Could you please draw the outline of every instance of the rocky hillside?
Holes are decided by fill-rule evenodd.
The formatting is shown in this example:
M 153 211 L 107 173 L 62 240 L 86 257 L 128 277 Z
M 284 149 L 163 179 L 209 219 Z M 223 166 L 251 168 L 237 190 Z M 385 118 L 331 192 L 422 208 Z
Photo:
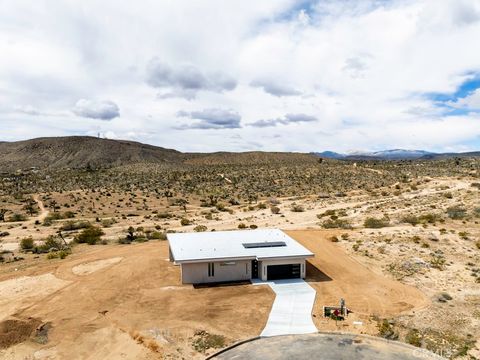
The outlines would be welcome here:
M 212 165 L 232 164 L 236 165 L 247 164 L 274 164 L 279 163 L 292 164 L 300 162 L 306 162 L 310 163 L 317 162 L 318 158 L 310 154 L 292 153 L 258 152 L 232 153 L 225 152 L 213 153 L 183 153 L 178 151 L 131 141 L 105 139 L 82 136 L 74 136 L 70 137 L 62 137 L 40 138 L 15 142 L 0 142 L 0 172 L 8 172 L 35 167 L 42 169 L 46 168 L 55 169 L 65 168 L 108 167 L 142 163 L 167 164 Z
M 33 167 L 44 168 L 83 168 L 88 166 L 97 167 L 114 166 L 126 164 L 143 162 L 152 163 L 169 163 L 182 161 L 184 155 L 177 151 L 130 141 L 102 139 L 93 137 L 74 136 L 70 137 L 40 138 L 23 141 L 0 143 L 0 171 L 9 171 Z

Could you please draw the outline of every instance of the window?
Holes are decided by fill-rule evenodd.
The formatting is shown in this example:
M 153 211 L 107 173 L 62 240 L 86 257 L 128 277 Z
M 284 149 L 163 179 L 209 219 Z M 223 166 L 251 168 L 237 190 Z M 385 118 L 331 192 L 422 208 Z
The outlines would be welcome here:
M 230 262 L 222 262 L 221 261 L 220 266 L 235 266 L 236 264 L 236 262 L 232 261 L 228 261 Z
M 214 263 L 212 262 L 213 263 L 208 263 L 208 276 L 210 277 L 214 277 Z

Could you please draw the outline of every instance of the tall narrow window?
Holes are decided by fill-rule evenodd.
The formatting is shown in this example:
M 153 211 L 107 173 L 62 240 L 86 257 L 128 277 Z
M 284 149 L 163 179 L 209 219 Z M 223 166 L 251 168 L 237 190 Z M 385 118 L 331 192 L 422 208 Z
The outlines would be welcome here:
M 210 277 L 214 277 L 214 263 L 208 263 L 208 276 Z

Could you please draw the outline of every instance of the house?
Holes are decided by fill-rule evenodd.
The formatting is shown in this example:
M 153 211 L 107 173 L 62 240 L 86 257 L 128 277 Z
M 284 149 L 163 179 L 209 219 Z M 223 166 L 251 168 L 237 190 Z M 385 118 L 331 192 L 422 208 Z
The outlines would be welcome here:
M 193 283 L 191 284 L 249 280 L 253 279 L 270 280 L 296 278 L 305 278 L 306 266 L 306 258 L 314 257 L 314 254 L 279 229 L 263 229 L 261 230 L 222 231 L 191 233 L 175 233 L 167 234 L 169 245 L 170 260 L 181 267 L 181 273 L 182 283 Z

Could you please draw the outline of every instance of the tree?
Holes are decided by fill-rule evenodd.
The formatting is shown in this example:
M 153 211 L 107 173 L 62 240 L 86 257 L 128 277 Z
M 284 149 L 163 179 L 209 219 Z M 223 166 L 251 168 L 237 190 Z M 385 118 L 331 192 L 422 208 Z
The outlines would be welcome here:
M 0 209 L 0 220 L 4 222 L 5 220 L 5 214 L 9 211 L 6 209 Z
M 24 207 L 24 210 L 31 216 L 33 216 L 37 211 L 35 207 L 36 203 L 33 199 L 29 199 Z
M 187 209 L 186 205 L 189 203 L 188 200 L 181 198 L 177 200 L 176 203 L 179 207 L 181 207 L 186 213 Z
M 127 230 L 127 240 L 131 241 L 135 240 L 135 230 L 131 225 Z
M 52 208 L 55 213 L 57 208 L 57 204 L 56 200 L 51 200 L 49 204 L 49 208 L 50 207 Z

